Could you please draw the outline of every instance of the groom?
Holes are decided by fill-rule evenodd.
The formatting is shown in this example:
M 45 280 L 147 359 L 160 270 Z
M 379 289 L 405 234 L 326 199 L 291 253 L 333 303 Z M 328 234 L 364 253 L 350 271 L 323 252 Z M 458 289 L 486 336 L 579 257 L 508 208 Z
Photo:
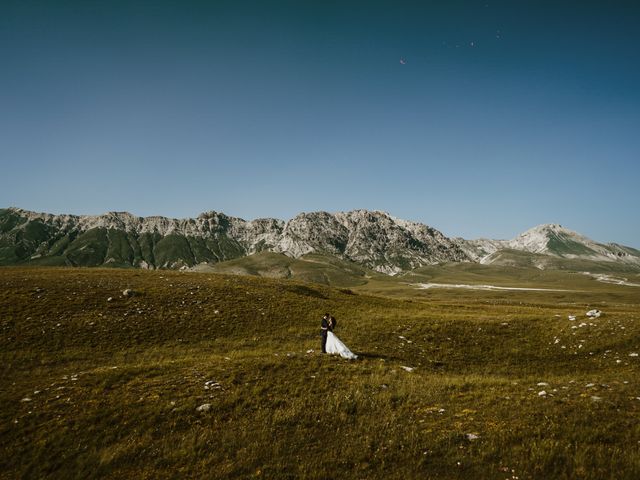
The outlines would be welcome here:
M 330 315 L 327 313 L 325 313 L 322 319 L 321 326 L 321 349 L 322 353 L 326 353 L 327 333 L 329 329 L 329 319 Z

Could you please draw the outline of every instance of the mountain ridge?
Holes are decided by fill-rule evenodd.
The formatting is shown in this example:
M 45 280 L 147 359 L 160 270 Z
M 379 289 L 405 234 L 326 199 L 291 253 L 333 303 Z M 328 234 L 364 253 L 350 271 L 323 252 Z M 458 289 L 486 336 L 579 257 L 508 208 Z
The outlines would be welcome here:
M 619 263 L 640 267 L 640 250 L 613 243 L 601 244 L 557 224 L 538 225 L 509 240 L 449 238 L 436 229 L 427 225 L 397 218 L 384 211 L 355 210 L 344 212 L 303 212 L 286 221 L 274 218 L 260 218 L 249 221 L 212 210 L 204 212 L 193 218 L 178 219 L 160 216 L 139 217 L 127 212 L 109 212 L 102 215 L 80 215 L 40 213 L 13 207 L 0 210 L 0 265 L 32 263 L 50 265 L 95 266 L 116 266 L 148 268 L 192 268 L 200 264 L 213 264 L 244 257 L 265 251 L 284 254 L 295 259 L 314 253 L 334 256 L 384 274 L 394 275 L 429 265 L 451 262 L 498 263 L 507 257 L 499 252 L 516 251 L 524 255 Z M 550 263 L 536 260 L 539 269 Z
M 302 213 L 287 221 L 270 218 L 248 221 L 213 211 L 202 213 L 197 218 L 173 219 L 165 217 L 138 217 L 126 212 L 112 212 L 96 216 L 56 215 L 11 208 L 0 211 L 0 263 L 9 264 L 47 261 L 56 264 L 95 266 L 99 265 L 132 266 L 147 268 L 176 268 L 191 267 L 200 263 L 215 263 L 265 251 L 284 253 L 295 258 L 314 252 L 328 253 L 357 263 L 382 273 L 393 274 L 420 266 L 445 261 L 464 261 L 469 260 L 457 245 L 438 231 L 425 225 L 397 219 L 384 212 L 360 210 L 331 214 L 327 212 Z

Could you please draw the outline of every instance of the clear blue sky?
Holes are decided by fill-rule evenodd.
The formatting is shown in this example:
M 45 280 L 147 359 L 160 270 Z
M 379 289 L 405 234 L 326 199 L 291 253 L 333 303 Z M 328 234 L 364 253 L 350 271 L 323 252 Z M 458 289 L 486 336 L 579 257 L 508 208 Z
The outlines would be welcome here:
M 263 217 L 289 218 L 302 211 L 344 211 L 359 208 L 386 210 L 395 216 L 428 224 L 451 236 L 509 238 L 539 223 L 560 223 L 598 240 L 640 246 L 640 3 L 636 1 L 441 1 L 437 2 L 261 1 L 60 1 L 3 0 L 0 4 L 0 205 L 57 213 L 95 214 L 122 209 L 138 215 L 193 216 L 211 209 L 248 219 Z

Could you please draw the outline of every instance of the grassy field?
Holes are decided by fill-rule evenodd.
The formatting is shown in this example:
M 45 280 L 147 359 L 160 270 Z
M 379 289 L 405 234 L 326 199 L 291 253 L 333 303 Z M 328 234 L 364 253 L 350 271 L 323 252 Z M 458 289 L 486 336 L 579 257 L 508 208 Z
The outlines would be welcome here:
M 404 279 L 373 278 L 349 289 L 278 279 L 199 273 L 108 269 L 0 268 L 0 478 L 162 478 L 545 479 L 640 479 L 640 288 L 603 284 L 583 275 L 526 271 L 515 269 L 477 271 L 469 268 L 426 269 Z M 319 354 L 319 322 L 325 310 L 339 318 L 337 334 L 360 358 L 354 362 Z M 444 288 L 420 290 L 409 284 L 427 282 L 537 286 L 564 291 L 483 291 Z M 599 319 L 588 319 L 584 313 L 595 307 L 605 312 Z

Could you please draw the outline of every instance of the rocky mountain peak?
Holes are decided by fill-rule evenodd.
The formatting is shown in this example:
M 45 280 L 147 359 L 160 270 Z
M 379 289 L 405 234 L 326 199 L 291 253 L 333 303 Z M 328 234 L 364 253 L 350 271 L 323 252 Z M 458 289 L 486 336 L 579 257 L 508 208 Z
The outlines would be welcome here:
M 247 221 L 214 211 L 204 212 L 194 219 L 176 219 L 161 217 L 138 217 L 127 212 L 112 212 L 96 216 L 50 215 L 14 209 L 5 211 L 17 218 L 8 223 L 5 244 L 20 244 L 8 254 L 5 264 L 42 258 L 55 252 L 63 263 L 97 265 L 107 262 L 160 267 L 189 266 L 204 262 L 215 262 L 239 257 L 266 250 L 297 257 L 314 252 L 329 254 L 358 263 L 381 272 L 393 274 L 421 266 L 446 261 L 468 261 L 469 257 L 454 243 L 438 231 L 428 226 L 395 218 L 385 212 L 360 210 L 333 214 L 325 211 L 301 213 L 288 221 L 267 218 Z M 37 238 L 25 240 L 25 225 L 33 223 L 40 225 Z M 68 245 L 68 249 L 58 249 L 55 245 Z M 118 244 L 117 249 L 110 244 L 116 240 Z
M 576 243 L 587 245 L 593 242 L 578 233 L 563 227 L 559 224 L 543 224 L 532 228 L 522 233 L 512 240 L 508 242 L 508 246 L 513 249 L 526 251 L 534 253 L 544 253 L 555 248 L 561 244 Z
M 640 266 L 640 251 L 615 244 L 600 244 L 557 224 L 543 224 L 528 230 L 512 240 L 478 240 L 450 239 L 430 226 L 394 217 L 386 212 L 359 209 L 335 214 L 323 211 L 301 213 L 287 221 L 271 218 L 265 218 L 248 221 L 214 211 L 203 212 L 195 218 L 177 219 L 158 216 L 140 217 L 127 212 L 111 212 L 95 216 L 57 215 L 10 208 L 0 210 L 0 265 L 34 263 L 95 266 L 99 265 L 134 266 L 146 268 L 172 268 L 189 267 L 202 263 L 214 263 L 241 257 L 264 251 L 279 252 L 295 258 L 315 251 L 351 261 L 383 273 L 396 274 L 423 266 L 443 262 L 467 262 L 492 263 L 503 251 L 512 250 L 559 257 L 622 262 Z

